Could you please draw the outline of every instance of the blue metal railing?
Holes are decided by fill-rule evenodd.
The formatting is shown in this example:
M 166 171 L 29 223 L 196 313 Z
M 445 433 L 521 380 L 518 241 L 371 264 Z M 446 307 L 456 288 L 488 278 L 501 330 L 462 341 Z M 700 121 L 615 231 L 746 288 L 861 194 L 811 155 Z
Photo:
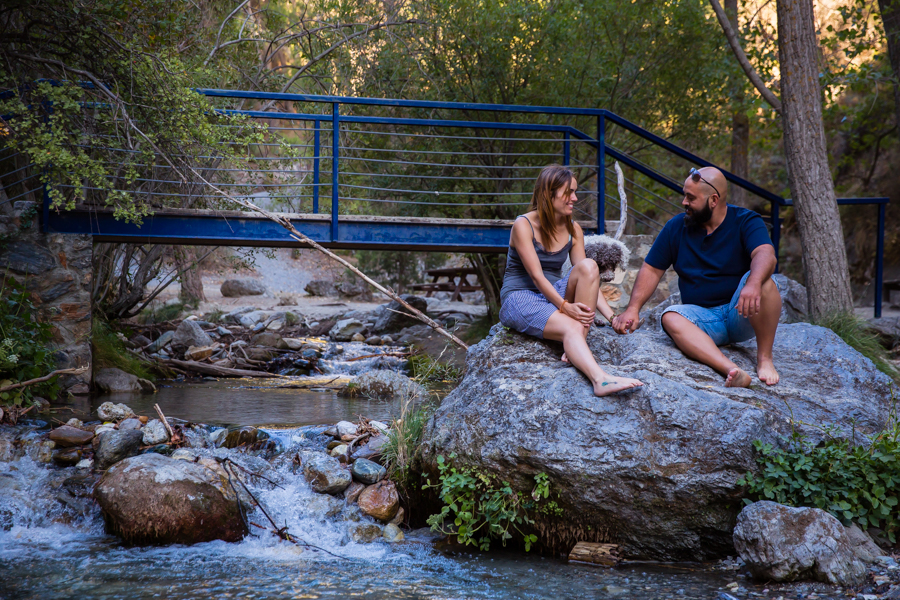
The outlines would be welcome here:
M 294 177 L 274 183 L 245 182 L 221 184 L 264 191 L 253 193 L 302 205 L 308 199 L 314 218 L 304 222 L 314 239 L 340 247 L 376 247 L 380 236 L 394 236 L 394 246 L 502 251 L 507 247 L 503 230 L 489 235 L 481 224 L 449 230 L 432 229 L 430 235 L 448 235 L 446 239 L 425 243 L 420 234 L 381 225 L 364 232 L 359 224 L 348 224 L 342 210 L 358 210 L 361 204 L 427 211 L 449 207 L 492 215 L 526 205 L 536 170 L 548 162 L 562 162 L 586 176 L 582 180 L 594 183 L 594 204 L 580 214 L 603 233 L 607 214 L 607 159 L 621 162 L 638 174 L 627 181 L 632 185 L 629 215 L 650 231 L 658 230 L 668 217 L 680 211 L 680 205 L 665 198 L 660 190 L 669 190 L 681 197 L 680 178 L 669 177 L 610 142 L 616 134 L 634 136 L 665 152 L 665 156 L 696 166 L 716 165 L 604 109 L 598 109 L 361 98 L 207 89 L 196 90 L 213 100 L 288 103 L 291 109 L 310 105 L 322 107 L 323 111 L 301 112 L 255 110 L 231 106 L 216 106 L 220 111 L 284 125 L 270 127 L 270 132 L 304 136 L 304 143 L 289 145 L 312 155 L 299 157 L 257 156 L 257 175 Z M 769 203 L 772 241 L 779 252 L 783 208 L 790 207 L 791 202 L 720 167 L 727 180 Z M 874 204 L 878 206 L 878 240 L 876 256 L 876 316 L 880 316 L 883 273 L 885 198 L 839 198 L 838 204 Z M 230 228 L 235 243 L 277 243 L 277 234 L 260 224 L 233 224 L 208 237 L 220 241 Z M 186 216 L 163 233 L 146 239 L 189 240 L 197 233 Z M 102 234 L 114 240 L 146 237 L 146 228 L 138 233 L 106 220 Z M 399 145 L 355 144 L 349 138 L 372 139 L 380 136 L 404 139 Z M 502 151 L 466 151 L 466 142 L 508 144 Z M 81 228 L 97 235 L 102 217 L 94 214 Z M 447 145 L 440 150 L 423 150 L 418 143 L 437 138 Z M 186 196 L 181 190 L 156 189 L 153 193 L 161 198 Z M 178 182 L 152 176 L 139 181 L 148 184 L 174 185 Z M 54 219 L 58 231 L 61 219 L 52 217 L 45 192 L 45 228 Z M 169 227 L 166 217 L 159 216 L 149 227 Z M 552 153 L 540 153 L 527 144 L 552 147 Z M 433 130 L 459 130 L 461 135 L 438 135 Z M 416 180 L 429 188 L 450 185 L 450 189 L 416 189 Z M 509 122 L 502 114 L 519 114 L 521 122 Z M 434 163 L 434 156 L 466 159 Z M 451 142 L 460 142 L 462 151 L 446 150 Z M 634 180 L 639 174 L 652 182 L 645 186 Z M 229 176 L 236 169 L 210 168 Z M 330 203 L 323 211 L 322 201 L 330 190 Z M 389 116 L 391 108 L 404 111 L 402 116 Z M 380 114 L 357 114 L 378 107 Z M 261 152 L 278 144 L 259 144 Z M 584 132 L 584 127 L 596 129 L 594 137 Z M 525 146 L 519 154 L 510 143 Z M 427 111 L 424 118 L 415 118 L 413 113 Z M 426 157 L 420 160 L 407 157 L 411 153 Z M 395 173 L 397 166 L 413 172 Z M 449 112 L 455 119 L 437 116 Z M 370 155 L 383 151 L 384 159 Z M 377 183 L 403 181 L 403 185 Z M 609 208 L 619 210 L 614 199 Z M 508 137 L 525 133 L 532 137 Z M 424 223 L 409 226 L 424 229 Z

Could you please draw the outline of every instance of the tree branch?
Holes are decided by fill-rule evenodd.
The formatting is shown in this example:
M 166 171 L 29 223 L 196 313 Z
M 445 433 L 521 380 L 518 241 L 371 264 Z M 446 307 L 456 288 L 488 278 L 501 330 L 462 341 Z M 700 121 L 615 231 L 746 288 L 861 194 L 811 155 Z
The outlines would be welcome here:
M 738 62 L 751 82 L 763 98 L 776 112 L 781 113 L 781 102 L 777 96 L 767 87 L 749 61 L 740 45 L 740 41 L 734 31 L 726 14 L 718 0 L 709 0 L 729 43 Z
M 87 369 L 87 367 L 80 367 L 58 370 L 56 370 L 47 375 L 37 378 L 29 380 L 6 386 L 0 387 L 0 392 L 4 392 L 44 382 L 49 380 L 55 376 L 65 374 L 78 375 L 84 373 Z

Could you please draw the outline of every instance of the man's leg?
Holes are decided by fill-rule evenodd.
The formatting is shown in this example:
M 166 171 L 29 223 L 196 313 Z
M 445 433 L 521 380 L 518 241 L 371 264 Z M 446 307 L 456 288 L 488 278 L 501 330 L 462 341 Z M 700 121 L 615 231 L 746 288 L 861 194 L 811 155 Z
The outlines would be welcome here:
M 702 363 L 712 368 L 726 377 L 725 386 L 730 387 L 749 387 L 751 380 L 750 376 L 731 361 L 724 355 L 709 335 L 685 317 L 673 311 L 664 313 L 662 320 L 663 327 L 677 346 L 687 357 Z
M 773 346 L 782 307 L 782 300 L 777 286 L 770 277 L 763 285 L 761 289 L 760 312 L 749 319 L 755 333 L 757 341 L 757 371 L 759 379 L 768 385 L 775 385 L 779 380 L 779 375 L 773 364 Z

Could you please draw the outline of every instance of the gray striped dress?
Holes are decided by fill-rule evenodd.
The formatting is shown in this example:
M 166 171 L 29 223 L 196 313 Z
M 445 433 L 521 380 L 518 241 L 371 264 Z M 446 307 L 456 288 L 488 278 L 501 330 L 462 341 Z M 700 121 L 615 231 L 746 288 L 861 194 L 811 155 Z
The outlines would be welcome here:
M 501 300 L 500 321 L 505 326 L 536 337 L 543 338 L 543 331 L 550 317 L 558 309 L 539 290 L 525 268 L 519 255 L 515 248 L 509 247 L 506 270 L 500 296 Z M 569 277 L 568 273 L 563 277 L 561 271 L 572 247 L 571 235 L 567 244 L 557 252 L 548 252 L 535 240 L 533 226 L 525 216 L 532 228 L 532 242 L 540 262 L 544 275 L 558 293 L 564 297 Z

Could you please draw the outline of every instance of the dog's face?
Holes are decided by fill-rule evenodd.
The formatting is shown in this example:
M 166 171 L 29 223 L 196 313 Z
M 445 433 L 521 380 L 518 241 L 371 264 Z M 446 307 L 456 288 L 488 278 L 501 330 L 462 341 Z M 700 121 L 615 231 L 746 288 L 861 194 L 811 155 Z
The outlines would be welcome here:
M 623 253 L 621 248 L 617 245 L 598 243 L 585 245 L 585 251 L 586 257 L 593 260 L 597 263 L 599 268 L 601 281 L 607 282 L 613 280 L 616 267 L 623 262 Z

